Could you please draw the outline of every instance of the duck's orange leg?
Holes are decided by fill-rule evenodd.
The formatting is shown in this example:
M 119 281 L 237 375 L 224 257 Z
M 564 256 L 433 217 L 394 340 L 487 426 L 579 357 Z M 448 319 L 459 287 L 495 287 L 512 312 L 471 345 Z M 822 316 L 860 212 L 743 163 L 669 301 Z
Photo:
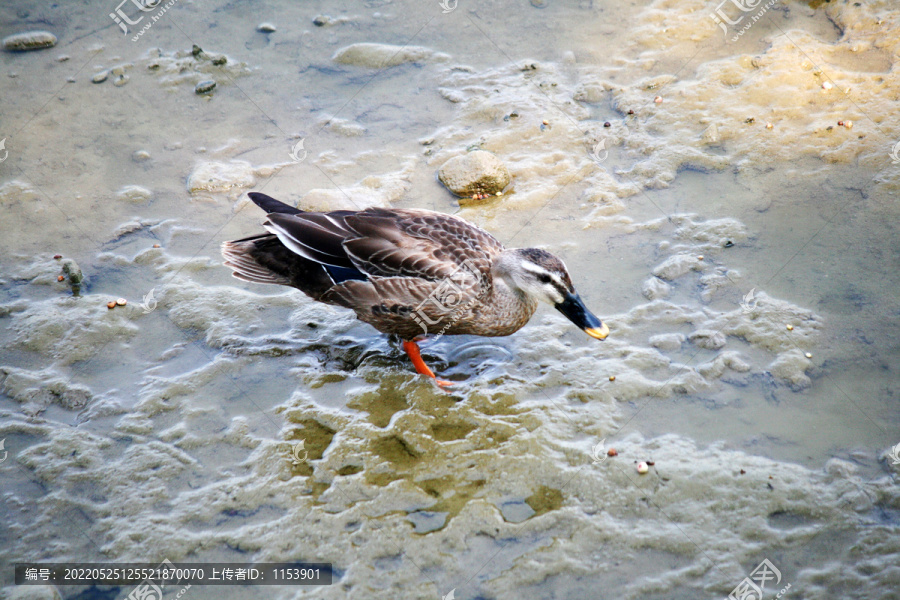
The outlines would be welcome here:
M 416 370 L 420 374 L 425 375 L 433 379 L 437 385 L 444 387 L 451 386 L 453 383 L 445 380 L 438 379 L 430 368 L 425 363 L 421 356 L 419 347 L 416 341 L 403 341 L 403 348 L 409 356 Z

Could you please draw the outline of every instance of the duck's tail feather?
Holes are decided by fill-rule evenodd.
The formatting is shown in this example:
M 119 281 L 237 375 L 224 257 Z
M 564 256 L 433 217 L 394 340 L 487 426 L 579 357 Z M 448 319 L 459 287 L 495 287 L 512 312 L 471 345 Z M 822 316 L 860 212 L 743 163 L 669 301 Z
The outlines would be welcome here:
M 267 213 L 300 214 L 302 211 L 265 194 L 257 192 L 249 192 L 248 195 L 253 202 Z
M 221 251 L 225 265 L 231 267 L 236 278 L 257 283 L 287 285 L 299 289 L 311 297 L 317 300 L 335 284 L 322 265 L 298 255 L 283 245 L 274 234 L 262 234 L 222 244 Z

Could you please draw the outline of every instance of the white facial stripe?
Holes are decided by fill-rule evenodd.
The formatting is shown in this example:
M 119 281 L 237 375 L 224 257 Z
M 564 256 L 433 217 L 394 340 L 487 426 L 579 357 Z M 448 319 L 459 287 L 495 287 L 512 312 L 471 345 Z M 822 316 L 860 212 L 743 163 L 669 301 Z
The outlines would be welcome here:
M 525 260 L 520 263 L 524 269 L 535 273 L 542 274 L 546 274 L 550 275 L 550 273 L 545 269 L 529 261 Z
M 553 283 L 565 289 L 565 286 L 559 276 L 529 261 L 522 261 L 522 265 L 524 269 L 539 275 L 546 275 L 550 277 Z

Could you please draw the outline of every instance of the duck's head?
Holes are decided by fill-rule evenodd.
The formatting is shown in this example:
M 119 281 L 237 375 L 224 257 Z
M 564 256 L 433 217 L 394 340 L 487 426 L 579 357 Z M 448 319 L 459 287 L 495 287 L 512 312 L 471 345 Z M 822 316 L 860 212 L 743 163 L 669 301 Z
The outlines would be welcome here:
M 560 259 L 547 251 L 535 248 L 510 249 L 502 253 L 495 266 L 496 273 L 514 290 L 529 298 L 546 302 L 552 305 L 576 325 L 592 337 L 602 340 L 609 334 L 609 329 L 602 321 L 588 310 L 575 290 L 565 265 Z

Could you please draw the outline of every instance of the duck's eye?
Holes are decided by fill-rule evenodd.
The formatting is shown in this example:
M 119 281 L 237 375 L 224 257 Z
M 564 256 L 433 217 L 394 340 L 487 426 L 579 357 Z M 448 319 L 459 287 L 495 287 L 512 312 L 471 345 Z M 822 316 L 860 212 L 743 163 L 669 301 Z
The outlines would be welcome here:
M 539 280 L 543 283 L 551 283 L 552 279 L 548 274 L 542 274 L 540 275 L 539 276 Z

